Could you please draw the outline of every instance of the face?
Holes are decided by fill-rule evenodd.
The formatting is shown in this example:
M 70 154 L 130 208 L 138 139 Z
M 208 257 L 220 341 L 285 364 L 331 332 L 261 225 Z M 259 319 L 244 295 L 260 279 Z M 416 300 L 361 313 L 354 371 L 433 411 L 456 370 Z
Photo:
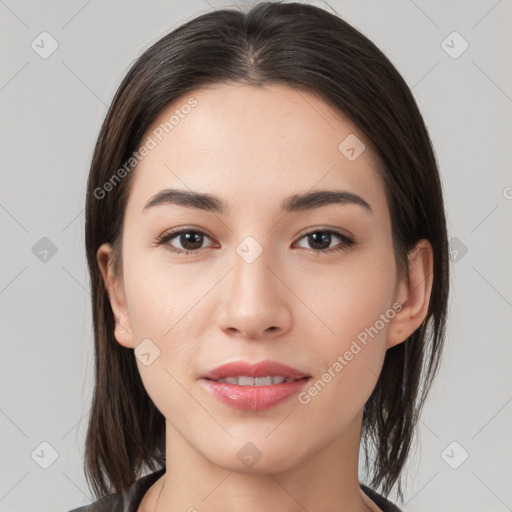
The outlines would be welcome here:
M 141 161 L 133 176 L 125 213 L 122 246 L 123 271 L 108 290 L 117 320 L 116 339 L 124 346 L 136 349 L 138 367 L 147 393 L 184 443 L 205 459 L 227 469 L 244 471 L 238 453 L 242 447 L 262 457 L 250 471 L 286 470 L 340 438 L 360 414 L 378 379 L 387 347 L 406 338 L 408 326 L 400 325 L 397 303 L 406 299 L 405 289 L 398 282 L 392 243 L 390 215 L 383 183 L 376 170 L 376 162 L 363 135 L 348 120 L 317 97 L 278 84 L 261 88 L 222 84 L 199 90 L 172 103 L 146 133 L 156 143 Z M 276 384 L 242 390 L 201 378 L 219 366 L 236 361 L 252 363 L 274 361 L 292 368 L 305 378 L 286 384 Z M 164 189 L 215 196 L 219 202 L 202 201 L 203 209 L 161 197 L 145 208 Z M 317 201 L 290 202 L 288 198 L 323 191 L 350 193 Z M 171 131 L 161 129 L 177 109 L 180 113 Z M 193 109 L 183 108 L 192 97 L 195 101 Z M 267 370 L 276 376 L 284 372 L 279 369 Z

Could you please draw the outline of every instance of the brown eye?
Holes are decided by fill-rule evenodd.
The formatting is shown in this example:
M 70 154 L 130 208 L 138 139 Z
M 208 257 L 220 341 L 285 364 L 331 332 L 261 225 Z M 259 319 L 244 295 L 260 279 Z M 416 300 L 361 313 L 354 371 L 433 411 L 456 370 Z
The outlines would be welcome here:
M 300 239 L 306 239 L 312 250 L 316 252 L 333 252 L 345 249 L 355 244 L 355 241 L 336 231 L 332 230 L 318 230 L 307 233 Z M 342 241 L 338 243 L 338 247 L 330 247 L 332 242 L 337 239 Z
M 165 234 L 157 241 L 158 245 L 166 245 L 167 248 L 173 252 L 179 253 L 190 254 L 196 252 L 202 248 L 205 238 L 209 238 L 206 234 L 197 230 L 186 229 Z M 175 238 L 176 240 L 173 244 L 168 243 Z

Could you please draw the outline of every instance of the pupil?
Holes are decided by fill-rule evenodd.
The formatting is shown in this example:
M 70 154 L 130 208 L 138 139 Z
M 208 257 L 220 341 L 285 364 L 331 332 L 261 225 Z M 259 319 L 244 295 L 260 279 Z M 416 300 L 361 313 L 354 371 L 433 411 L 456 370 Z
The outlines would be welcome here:
M 331 234 L 326 232 L 316 232 L 309 235 L 310 239 L 310 243 L 313 248 L 326 248 L 324 247 L 318 247 L 318 245 L 322 246 L 323 244 L 327 244 L 327 248 L 330 244 L 330 242 Z M 316 243 L 317 247 L 314 247 Z
M 201 234 L 196 232 L 189 232 L 181 235 L 181 240 L 182 245 L 185 249 L 190 250 L 196 249 L 201 247 L 202 243 Z M 187 244 L 192 244 L 194 247 L 187 246 Z M 195 237 L 195 242 L 194 240 Z

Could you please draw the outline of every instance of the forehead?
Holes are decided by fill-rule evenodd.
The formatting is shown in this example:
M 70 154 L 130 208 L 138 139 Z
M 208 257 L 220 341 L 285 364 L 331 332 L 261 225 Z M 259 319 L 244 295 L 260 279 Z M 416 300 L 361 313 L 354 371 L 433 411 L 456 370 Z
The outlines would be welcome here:
M 342 188 L 362 196 L 378 206 L 385 208 L 384 185 L 377 171 L 377 163 L 363 135 L 346 116 L 331 107 L 316 95 L 282 85 L 258 87 L 241 84 L 217 84 L 182 95 L 165 108 L 147 131 L 142 142 L 152 141 L 150 150 L 141 160 L 133 174 L 129 203 L 140 212 L 148 198 L 164 188 L 180 188 L 223 195 L 228 203 L 235 197 L 247 204 L 253 202 L 257 205 L 279 203 L 282 197 L 319 188 Z M 347 145 L 363 152 L 354 160 L 347 157 Z

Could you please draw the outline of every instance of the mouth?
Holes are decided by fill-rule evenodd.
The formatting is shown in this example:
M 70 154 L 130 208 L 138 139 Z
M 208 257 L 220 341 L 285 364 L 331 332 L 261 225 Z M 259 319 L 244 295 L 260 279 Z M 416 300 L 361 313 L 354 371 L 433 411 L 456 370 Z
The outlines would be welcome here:
M 289 380 L 296 380 L 310 376 L 306 373 L 292 367 L 283 364 L 276 361 L 266 360 L 256 363 L 251 363 L 241 360 L 232 362 L 219 366 L 205 374 L 201 375 L 201 378 L 218 381 L 222 379 L 236 378 L 237 382 L 232 381 L 227 383 L 243 385 L 264 385 L 279 384 L 284 381 Z M 272 378 L 272 383 L 267 380 Z
M 243 376 L 233 376 L 217 379 L 206 379 L 208 380 L 212 380 L 216 382 L 242 386 L 268 386 L 273 385 L 280 384 L 284 382 L 293 382 L 300 379 L 288 378 L 280 375 L 276 375 L 261 377 L 254 377 L 242 375 Z
M 236 361 L 216 368 L 208 373 L 201 376 L 200 381 L 208 392 L 223 403 L 235 408 L 256 411 L 268 409 L 275 406 L 297 394 L 312 377 L 296 369 L 274 361 L 264 361 L 253 365 L 244 361 Z

